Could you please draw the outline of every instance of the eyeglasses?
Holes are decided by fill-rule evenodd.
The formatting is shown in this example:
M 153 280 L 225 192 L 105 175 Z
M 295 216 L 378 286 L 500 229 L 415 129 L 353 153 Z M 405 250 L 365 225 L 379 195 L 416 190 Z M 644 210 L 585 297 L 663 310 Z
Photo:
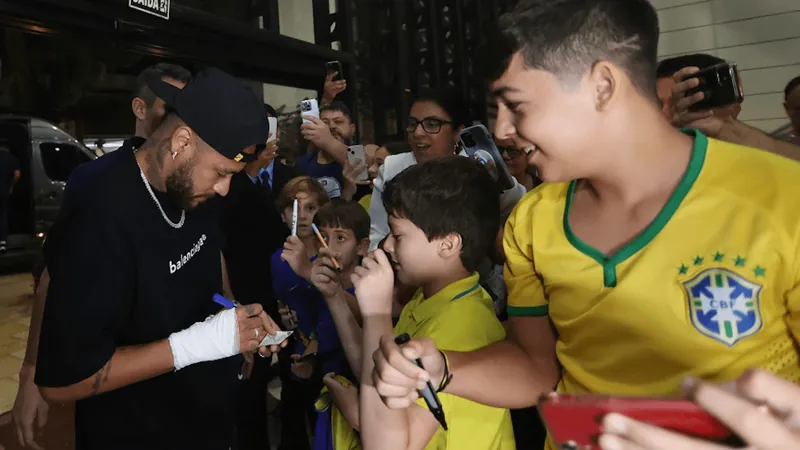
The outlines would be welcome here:
M 503 152 L 507 153 L 510 159 L 514 159 L 519 157 L 526 153 L 524 152 L 526 151 L 512 147 L 499 147 L 500 152 L 503 153 Z
M 417 126 L 422 125 L 424 131 L 431 134 L 436 134 L 440 132 L 443 125 L 453 124 L 452 122 L 432 117 L 426 117 L 420 121 L 413 117 L 408 117 L 406 121 L 406 131 L 410 133 L 416 132 Z

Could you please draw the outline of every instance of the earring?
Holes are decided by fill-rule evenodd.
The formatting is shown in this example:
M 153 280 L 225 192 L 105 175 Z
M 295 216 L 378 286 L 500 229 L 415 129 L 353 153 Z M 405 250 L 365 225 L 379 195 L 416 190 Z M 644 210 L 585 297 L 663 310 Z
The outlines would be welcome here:
M 177 155 L 177 152 L 172 152 L 171 155 L 173 160 L 175 160 Z

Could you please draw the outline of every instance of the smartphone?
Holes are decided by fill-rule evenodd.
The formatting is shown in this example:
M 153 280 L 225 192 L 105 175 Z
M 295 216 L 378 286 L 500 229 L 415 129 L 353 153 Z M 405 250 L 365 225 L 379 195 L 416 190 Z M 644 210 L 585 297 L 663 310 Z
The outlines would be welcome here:
M 366 167 L 366 163 L 367 165 L 365 150 L 363 145 L 353 145 L 349 146 L 347 155 L 349 164 L 353 167 L 360 165 Z M 358 176 L 357 181 L 367 181 L 369 177 L 367 170 L 365 170 Z
M 734 447 L 744 447 L 745 443 L 717 419 L 691 401 L 680 399 L 641 398 L 631 397 L 616 397 L 592 395 L 569 395 L 555 393 L 542 397 L 538 405 L 540 415 L 554 442 L 560 450 L 600 450 L 597 441 L 601 431 L 602 418 L 608 413 L 616 412 L 638 421 L 650 424 L 696 438 Z
M 503 191 L 510 189 L 514 186 L 514 178 L 510 173 L 491 135 L 484 125 L 480 124 L 466 128 L 459 133 L 459 140 L 466 154 L 471 158 L 479 162 L 487 169 L 494 180 Z
M 316 99 L 308 99 L 300 101 L 300 108 L 301 116 L 312 116 L 319 119 L 320 116 L 318 103 Z M 303 118 L 303 123 L 308 123 L 312 121 Z
M 292 361 L 293 363 L 297 363 L 306 361 L 309 359 L 315 358 L 317 356 L 317 352 L 313 352 L 308 354 L 303 355 L 299 358 Z
M 277 140 L 277 136 L 278 120 L 276 117 L 269 117 L 268 119 L 270 136 L 269 137 L 267 141 L 267 143 Z
M 344 79 L 343 74 L 342 67 L 339 61 L 330 61 L 326 63 L 326 74 L 334 73 L 338 74 L 331 80 L 336 81 Z
M 279 345 L 293 334 L 293 331 L 278 331 L 276 335 L 272 335 L 268 334 L 264 338 L 258 346 L 264 346 Z
M 689 75 L 683 79 L 686 80 L 693 78 L 698 78 L 700 82 L 699 86 L 686 92 L 685 96 L 690 96 L 700 92 L 704 92 L 704 99 L 690 106 L 689 110 L 693 112 L 713 109 L 741 103 L 743 102 L 744 96 L 738 69 L 736 65 L 724 63 L 704 69 L 699 72 Z

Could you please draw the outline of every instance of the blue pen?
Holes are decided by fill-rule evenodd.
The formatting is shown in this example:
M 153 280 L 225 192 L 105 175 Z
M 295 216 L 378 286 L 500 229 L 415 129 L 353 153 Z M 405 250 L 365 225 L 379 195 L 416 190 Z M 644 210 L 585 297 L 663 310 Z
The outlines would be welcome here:
M 236 307 L 235 303 L 221 295 L 217 293 L 218 294 L 214 294 L 212 298 L 214 302 L 218 304 L 227 309 L 231 309 Z

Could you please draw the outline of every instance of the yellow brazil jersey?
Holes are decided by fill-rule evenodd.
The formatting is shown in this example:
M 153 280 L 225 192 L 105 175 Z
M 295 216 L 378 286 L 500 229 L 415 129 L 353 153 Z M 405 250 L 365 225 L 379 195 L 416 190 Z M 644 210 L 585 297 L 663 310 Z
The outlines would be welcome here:
M 564 371 L 557 390 L 564 392 L 633 395 L 668 395 L 678 393 L 681 380 L 688 375 L 716 382 L 734 379 L 749 367 L 761 367 L 794 382 L 800 382 L 800 365 L 795 345 L 800 327 L 800 212 L 800 164 L 763 151 L 712 140 L 696 132 L 692 157 L 685 175 L 659 215 L 638 237 L 608 258 L 573 235 L 567 219 L 575 183 L 546 184 L 528 194 L 518 205 L 506 225 L 504 244 L 507 261 L 505 273 L 510 316 L 549 316 L 557 331 L 556 353 Z
M 457 351 L 470 351 L 478 349 L 505 338 L 505 331 L 495 314 L 491 297 L 478 283 L 479 278 L 477 274 L 453 283 L 428 299 L 423 298 L 421 289 L 403 309 L 394 330 L 395 334 L 407 333 L 412 337 L 427 337 L 434 341 L 439 349 Z M 493 450 L 512 450 L 516 447 L 509 410 L 482 405 L 444 392 L 439 394 L 448 426 L 448 432 L 440 427 L 427 446 L 426 450 L 457 450 L 470 449 Z M 425 402 L 419 399 L 418 404 L 426 408 Z
M 369 212 L 370 202 L 371 202 L 372 194 L 370 193 L 361 198 L 358 203 L 368 212 Z

